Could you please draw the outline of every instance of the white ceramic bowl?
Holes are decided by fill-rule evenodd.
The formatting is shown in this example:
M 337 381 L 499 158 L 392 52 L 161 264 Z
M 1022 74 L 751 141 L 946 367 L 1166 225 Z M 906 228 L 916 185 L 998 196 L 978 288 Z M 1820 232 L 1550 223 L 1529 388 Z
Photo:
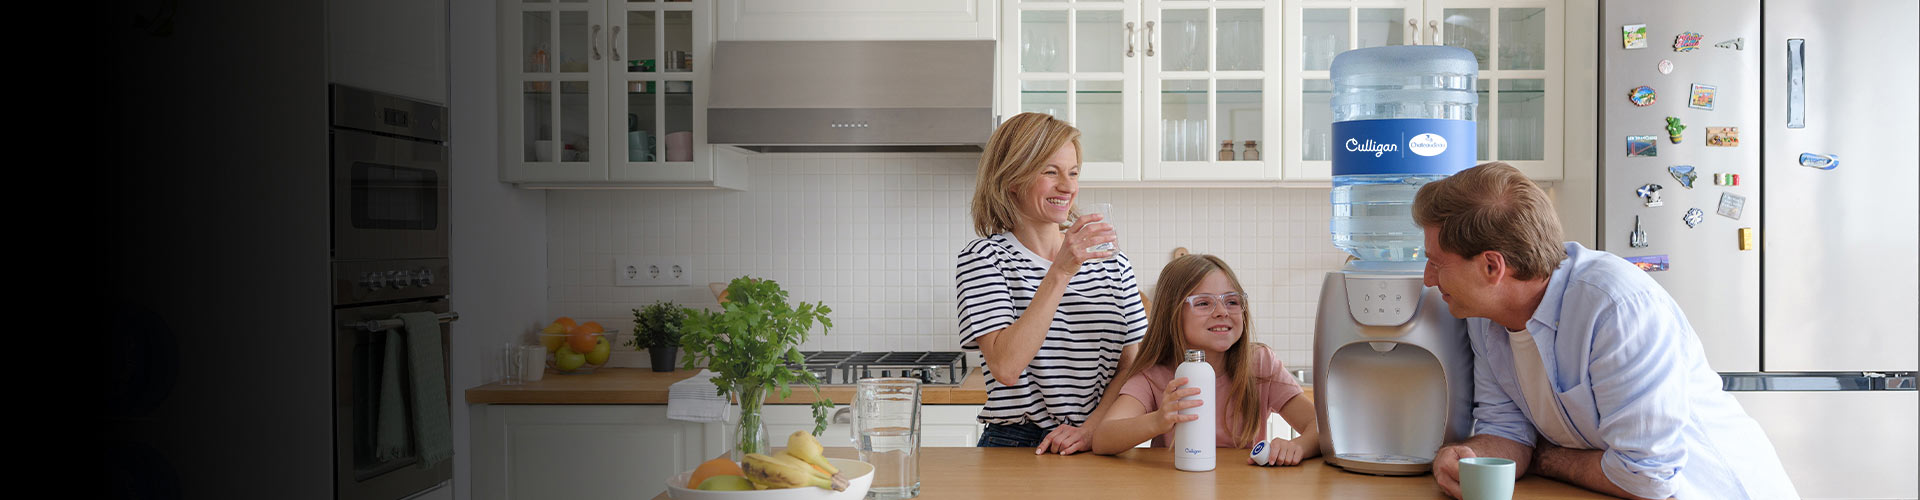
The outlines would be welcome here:
M 670 478 L 667 482 L 668 497 L 675 500 L 859 500 L 864 498 L 872 483 L 874 469 L 871 464 L 850 459 L 828 458 L 829 462 L 841 471 L 842 476 L 847 478 L 849 484 L 843 492 L 814 487 L 744 491 L 710 491 L 685 488 L 686 483 L 690 478 L 692 471 L 685 471 Z

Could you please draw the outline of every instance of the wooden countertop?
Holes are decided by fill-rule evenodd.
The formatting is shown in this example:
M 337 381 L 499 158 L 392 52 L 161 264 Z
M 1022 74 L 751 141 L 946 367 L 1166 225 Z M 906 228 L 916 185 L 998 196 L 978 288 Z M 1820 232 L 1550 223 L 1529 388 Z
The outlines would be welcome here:
M 643 368 L 603 368 L 590 374 L 568 375 L 547 372 L 541 381 L 518 385 L 487 384 L 466 390 L 465 397 L 468 404 L 666 404 L 670 385 L 693 376 L 697 371 L 656 372 Z M 923 389 L 922 404 L 984 404 L 986 400 L 985 382 L 981 371 L 975 367 L 958 386 L 928 386 Z M 850 385 L 822 385 L 820 393 L 837 404 L 843 405 L 852 403 L 854 387 Z M 802 385 L 793 387 L 792 398 L 779 398 L 777 394 L 770 394 L 766 401 L 770 404 L 808 404 L 814 401 L 811 390 Z M 1312 398 L 1312 388 L 1306 388 L 1306 395 Z
M 647 368 L 603 368 L 590 374 L 566 375 L 548 372 L 541 381 L 518 385 L 488 384 L 466 390 L 465 398 L 468 404 L 666 404 L 670 385 L 693 376 L 698 371 L 655 372 Z M 956 386 L 926 386 L 922 392 L 922 404 L 984 404 L 986 397 L 985 383 L 980 370 L 974 369 Z M 769 394 L 766 404 L 808 404 L 814 402 L 813 391 L 803 385 L 794 385 L 791 398 L 780 398 L 777 393 Z M 820 393 L 837 404 L 845 405 L 852 402 L 854 389 L 853 385 L 822 385 Z
M 1172 454 L 1165 448 L 1135 449 L 1115 456 L 1079 455 L 1035 455 L 1031 448 L 920 448 L 921 499 L 1056 498 L 1296 498 L 1319 499 L 1446 499 L 1430 475 L 1403 477 L 1372 476 L 1342 471 L 1316 458 L 1294 467 L 1253 467 L 1242 462 L 1246 449 L 1218 449 L 1219 465 L 1213 472 L 1183 472 L 1172 467 Z M 1610 498 L 1562 482 L 1530 476 L 1516 482 L 1512 498 L 1534 500 Z M 852 448 L 827 448 L 827 456 L 852 457 Z M 663 488 L 654 500 L 668 500 Z

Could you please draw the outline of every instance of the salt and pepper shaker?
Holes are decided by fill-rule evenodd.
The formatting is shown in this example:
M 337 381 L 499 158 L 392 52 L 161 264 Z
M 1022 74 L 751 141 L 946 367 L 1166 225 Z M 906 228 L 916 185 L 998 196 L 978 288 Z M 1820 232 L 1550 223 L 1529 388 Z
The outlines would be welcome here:
M 1244 147 L 1241 156 L 1241 160 L 1246 161 L 1260 161 L 1260 153 L 1257 145 L 1257 141 L 1253 140 L 1248 140 L 1244 143 Z
M 1233 149 L 1233 141 L 1229 139 L 1227 140 L 1223 140 L 1222 145 L 1217 157 L 1217 161 L 1233 161 L 1235 157 Z

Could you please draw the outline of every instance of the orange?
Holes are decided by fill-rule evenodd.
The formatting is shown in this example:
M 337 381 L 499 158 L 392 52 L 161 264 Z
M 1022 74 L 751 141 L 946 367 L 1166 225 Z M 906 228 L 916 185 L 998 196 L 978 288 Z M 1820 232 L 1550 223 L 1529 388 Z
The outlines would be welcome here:
M 585 353 L 593 351 L 597 343 L 596 338 L 599 334 L 595 332 L 588 331 L 588 329 L 582 326 L 576 326 L 568 331 L 566 338 L 567 344 L 573 348 L 575 352 Z
M 703 463 L 693 470 L 687 488 L 697 488 L 700 483 L 710 477 L 721 475 L 733 475 L 744 476 L 744 472 L 738 465 L 726 458 L 718 458 Z
M 592 321 L 587 321 L 587 322 L 579 324 L 578 327 L 590 333 L 602 333 L 606 330 L 599 323 Z
M 574 328 L 577 324 L 572 318 L 563 316 L 556 319 L 553 323 L 561 325 L 568 329 Z

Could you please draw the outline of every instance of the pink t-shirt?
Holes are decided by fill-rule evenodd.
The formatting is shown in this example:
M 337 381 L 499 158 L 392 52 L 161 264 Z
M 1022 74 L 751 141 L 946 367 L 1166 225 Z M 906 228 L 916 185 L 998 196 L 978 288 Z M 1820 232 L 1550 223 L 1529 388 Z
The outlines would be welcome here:
M 1269 349 L 1263 346 L 1255 346 L 1254 366 L 1259 377 L 1257 391 L 1267 412 L 1278 412 L 1290 400 L 1304 391 Z M 1173 367 L 1154 366 L 1124 382 L 1121 394 L 1139 400 L 1149 412 L 1155 411 L 1168 383 L 1175 378 Z M 1215 376 L 1216 445 L 1220 447 L 1237 447 L 1236 437 L 1241 421 L 1238 414 L 1227 408 L 1227 392 L 1231 390 L 1231 380 L 1223 373 Z M 1167 447 L 1173 436 L 1172 431 L 1152 439 L 1151 447 Z M 1269 435 L 1265 426 L 1266 415 L 1263 413 L 1259 440 L 1265 441 Z

